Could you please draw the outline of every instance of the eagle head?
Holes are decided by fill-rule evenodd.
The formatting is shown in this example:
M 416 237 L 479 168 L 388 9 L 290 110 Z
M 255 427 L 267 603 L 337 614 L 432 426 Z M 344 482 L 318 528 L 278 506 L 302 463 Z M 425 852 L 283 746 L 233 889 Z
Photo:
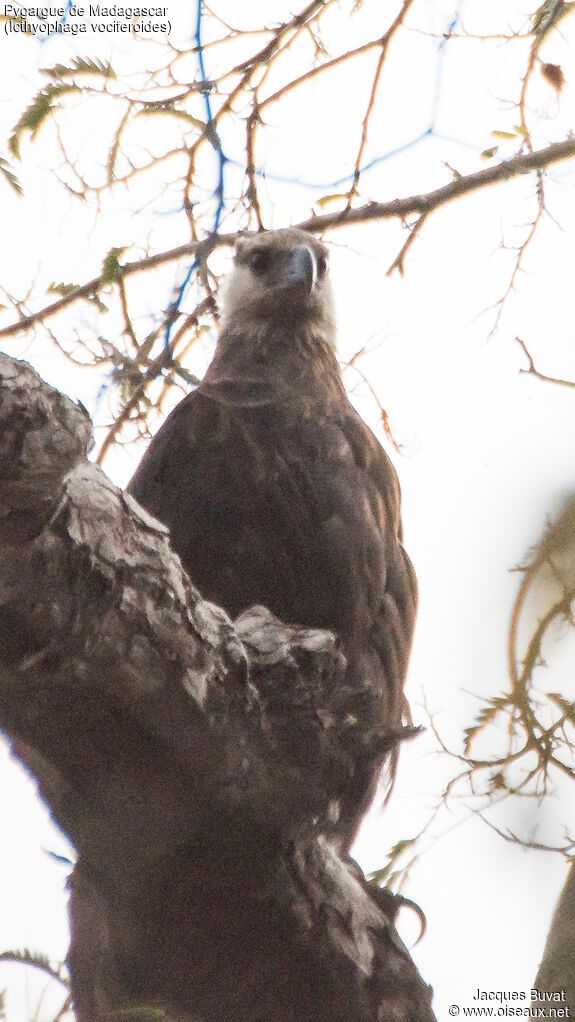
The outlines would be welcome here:
M 237 242 L 233 270 L 224 289 L 222 308 L 222 324 L 248 322 L 253 323 L 265 319 L 268 323 L 294 321 L 321 324 L 333 334 L 333 299 L 327 271 L 327 248 L 309 233 L 293 228 L 276 231 L 268 231 L 240 237 Z

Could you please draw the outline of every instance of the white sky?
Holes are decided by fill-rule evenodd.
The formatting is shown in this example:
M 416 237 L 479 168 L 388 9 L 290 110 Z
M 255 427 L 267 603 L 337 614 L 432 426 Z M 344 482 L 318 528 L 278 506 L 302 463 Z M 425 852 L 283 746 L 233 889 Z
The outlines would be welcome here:
M 571 165 L 558 166 L 547 174 L 547 206 L 560 227 L 545 218 L 495 337 L 487 340 L 494 313 L 486 312 L 505 290 L 514 258 L 499 242 L 518 243 L 535 211 L 534 182 L 530 176 L 471 197 L 433 215 L 408 256 L 405 278 L 384 276 L 404 239 L 400 226 L 390 221 L 332 233 L 332 271 L 340 324 L 340 350 L 343 360 L 370 340 L 370 353 L 361 364 L 387 410 L 405 455 L 392 454 L 402 482 L 406 543 L 420 578 L 421 609 L 408 686 L 417 722 L 427 722 L 420 704 L 423 688 L 444 740 L 457 751 L 478 704 L 475 694 L 490 696 L 506 688 L 506 632 L 518 576 L 508 570 L 520 562 L 574 483 L 575 404 L 572 391 L 550 386 L 518 372 L 526 364 L 514 337 L 523 337 L 543 373 L 575 379 L 572 298 L 575 176 Z M 450 1004 L 471 1005 L 475 990 L 530 990 L 565 867 L 559 857 L 526 851 L 504 842 L 477 819 L 461 825 L 465 809 L 454 804 L 432 830 L 426 853 L 415 867 L 405 893 L 421 905 L 429 921 L 426 937 L 412 952 L 424 978 L 434 986 L 437 1018 L 444 1019 Z M 187 240 L 175 193 L 132 218 L 125 193 L 105 200 L 102 223 L 55 186 L 46 170 L 57 157 L 47 128 L 22 146 L 26 198 L 19 201 L 0 180 L 4 242 L 0 256 L 0 284 L 22 295 L 30 278 L 81 281 L 97 273 L 108 248 L 151 238 L 155 247 L 169 247 Z M 433 188 L 451 179 L 443 161 L 465 174 L 484 165 L 478 154 L 493 144 L 492 130 L 511 130 L 518 118 L 508 101 L 516 96 L 527 45 L 451 40 L 447 46 L 433 136 L 380 165 L 365 178 L 362 197 L 382 200 Z M 67 941 L 64 888 L 66 870 L 44 852 L 65 849 L 27 779 L 0 751 L 0 948 L 30 947 L 63 959 Z M 271 174 L 329 183 L 356 154 L 358 108 L 363 116 L 370 78 L 358 66 L 352 78 L 348 69 L 310 88 L 305 108 L 295 96 L 269 109 L 258 159 Z M 438 46 L 426 36 L 407 31 L 397 42 L 374 115 L 366 160 L 393 149 L 420 135 L 431 124 Z M 456 765 L 440 756 L 430 732 L 404 751 L 396 791 L 383 819 L 375 812 L 358 843 L 358 857 L 365 868 L 377 868 L 390 844 L 413 835 L 423 824 Z M 122 41 L 52 40 L 43 45 L 2 35 L 0 39 L 0 153 L 7 151 L 6 135 L 38 86 L 37 69 L 80 55 L 113 55 L 117 65 L 155 59 L 155 50 Z M 557 839 L 571 822 L 566 790 L 539 807 L 534 802 L 508 803 L 494 819 L 537 841 Z M 101 380 L 64 365 L 46 344 L 26 349 L 14 341 L 7 352 L 29 357 L 45 377 L 106 418 L 106 400 L 96 401 Z M 515 0 L 465 0 L 464 27 L 489 34 L 524 25 L 531 5 Z M 536 144 L 562 139 L 575 121 L 572 87 L 559 104 L 552 89 L 540 82 L 531 99 L 545 114 L 537 123 Z M 307 216 L 318 193 L 267 180 L 268 225 L 284 226 Z M 39 986 L 28 971 L 15 966 L 0 969 L 0 988 L 8 987 L 8 1022 L 26 1020 L 35 1009 Z M 86 165 L 108 147 L 108 111 L 75 120 L 73 141 Z M 363 21 L 347 19 L 345 43 L 378 36 L 399 4 L 366 0 Z M 443 31 L 457 0 L 418 0 L 410 24 L 426 30 Z M 575 16 L 546 44 L 545 59 L 562 65 L 571 86 Z M 171 268 L 146 287 L 150 314 L 171 300 L 170 282 L 182 279 L 181 268 Z M 289 3 L 243 4 L 244 21 L 283 20 Z M 363 415 L 378 430 L 376 409 L 353 372 L 345 378 Z M 115 481 L 126 482 L 140 453 L 131 449 L 107 465 Z M 170 4 L 174 42 L 190 39 L 192 15 Z M 569 693 L 570 674 L 552 661 L 546 687 Z M 242 137 L 230 131 L 223 140 L 228 154 L 242 149 Z M 73 323 L 86 331 L 95 318 L 81 309 Z M 54 998 L 38 1011 L 39 1022 L 49 1020 Z M 513 155 L 514 143 L 502 143 L 501 155 Z M 114 321 L 104 321 L 102 331 L 112 336 Z M 342 23 L 344 2 L 333 13 Z

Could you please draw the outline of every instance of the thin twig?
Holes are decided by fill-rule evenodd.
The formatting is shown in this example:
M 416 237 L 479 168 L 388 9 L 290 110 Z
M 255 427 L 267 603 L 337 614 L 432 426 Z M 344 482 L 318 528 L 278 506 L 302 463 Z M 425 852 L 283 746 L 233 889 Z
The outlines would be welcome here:
M 162 372 L 167 366 L 173 366 L 173 352 L 184 333 L 192 326 L 197 325 L 199 320 L 213 305 L 213 298 L 210 293 L 186 319 L 172 339 L 170 345 L 162 350 L 158 357 L 152 361 L 141 377 L 130 398 L 124 406 L 108 431 L 96 459 L 97 464 L 102 465 L 107 454 L 125 423 L 129 420 L 132 412 L 142 399 L 148 387 Z
M 542 381 L 570 388 L 575 388 L 575 381 L 552 377 L 544 374 L 537 370 L 532 357 L 526 346 L 525 342 L 518 337 L 514 340 L 520 345 L 526 356 L 529 362 L 529 369 L 520 368 L 520 372 L 525 374 L 534 376 Z
M 380 41 L 381 48 L 373 80 L 366 111 L 362 123 L 362 130 L 360 143 L 356 157 L 353 178 L 348 195 L 348 207 L 351 207 L 354 195 L 356 194 L 361 172 L 362 159 L 367 141 L 369 122 L 372 115 L 380 79 L 388 52 L 390 42 L 397 31 L 402 24 L 409 9 L 415 0 L 404 0 L 401 10 Z
M 386 276 L 390 276 L 396 269 L 402 277 L 405 269 L 404 263 L 406 255 L 423 227 L 426 220 L 429 214 L 422 214 L 414 224 L 408 227 L 409 232 L 408 237 L 400 251 L 391 264 L 386 272 Z

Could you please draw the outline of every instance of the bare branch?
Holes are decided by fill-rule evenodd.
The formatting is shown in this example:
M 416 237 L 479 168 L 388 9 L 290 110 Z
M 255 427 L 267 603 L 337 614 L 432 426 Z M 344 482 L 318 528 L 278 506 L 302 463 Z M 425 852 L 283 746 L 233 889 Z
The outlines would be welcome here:
M 542 373 L 535 368 L 533 359 L 527 348 L 526 343 L 517 336 L 515 339 L 525 353 L 529 363 L 529 369 L 519 369 L 519 372 L 534 376 L 542 381 L 570 388 L 575 388 L 575 381 L 566 380 L 549 376 Z
M 144 396 L 148 385 L 159 377 L 167 366 L 173 369 L 173 353 L 182 337 L 192 326 L 197 325 L 201 316 L 213 306 L 213 297 L 209 294 L 197 307 L 191 315 L 186 317 L 184 322 L 174 336 L 169 346 L 164 348 L 158 357 L 151 362 L 141 377 L 130 398 L 110 428 L 102 444 L 96 460 L 98 465 L 102 464 L 110 448 L 116 440 L 124 424 L 131 419 L 132 413 L 138 406 Z
M 405 258 L 415 240 L 425 224 L 428 214 L 422 214 L 414 224 L 408 227 L 408 237 L 400 251 L 391 264 L 385 274 L 389 277 L 396 269 L 402 277 L 405 270 Z
M 413 5 L 413 0 L 404 0 L 401 10 L 390 27 L 380 41 L 381 51 L 377 62 L 366 112 L 363 119 L 360 144 L 357 153 L 352 183 L 349 190 L 348 201 L 348 206 L 351 207 L 353 197 L 357 192 L 357 188 L 359 181 L 364 150 L 367 142 L 369 122 L 373 111 L 379 83 L 391 40 L 404 21 L 409 9 Z
M 428 215 L 446 204 L 482 189 L 540 169 L 546 168 L 575 156 L 575 136 L 528 154 L 519 154 L 511 159 L 454 180 L 431 192 L 383 202 L 371 201 L 362 206 L 328 214 L 316 215 L 293 226 L 320 235 L 330 230 L 367 222 L 396 218 L 403 220 L 413 214 Z M 238 236 L 238 231 L 211 237 L 201 242 L 193 241 L 163 252 L 120 264 L 117 275 L 122 278 L 183 259 L 187 259 L 223 246 L 233 246 Z M 14 336 L 59 313 L 78 300 L 93 298 L 102 288 L 102 278 L 98 276 L 80 286 L 70 294 L 36 312 L 23 316 L 16 322 L 0 330 L 0 338 Z

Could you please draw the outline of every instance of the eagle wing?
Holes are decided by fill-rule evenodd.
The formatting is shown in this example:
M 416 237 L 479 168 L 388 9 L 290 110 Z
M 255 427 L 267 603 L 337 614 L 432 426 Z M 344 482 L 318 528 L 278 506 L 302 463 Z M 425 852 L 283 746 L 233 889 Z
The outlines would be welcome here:
M 355 762 L 354 780 L 343 798 L 339 825 L 351 839 L 373 795 L 386 749 L 394 751 L 400 733 L 404 704 L 403 690 L 417 606 L 417 586 L 413 568 L 402 544 L 399 486 L 394 468 L 377 439 L 355 411 L 342 390 L 323 412 L 300 400 L 296 409 L 251 381 L 227 380 L 194 390 L 174 410 L 153 439 L 128 489 L 149 512 L 170 528 L 172 545 L 203 597 L 222 605 L 233 618 L 254 604 L 263 604 L 287 623 L 334 630 L 342 642 L 348 664 L 341 700 L 349 727 L 350 758 Z

